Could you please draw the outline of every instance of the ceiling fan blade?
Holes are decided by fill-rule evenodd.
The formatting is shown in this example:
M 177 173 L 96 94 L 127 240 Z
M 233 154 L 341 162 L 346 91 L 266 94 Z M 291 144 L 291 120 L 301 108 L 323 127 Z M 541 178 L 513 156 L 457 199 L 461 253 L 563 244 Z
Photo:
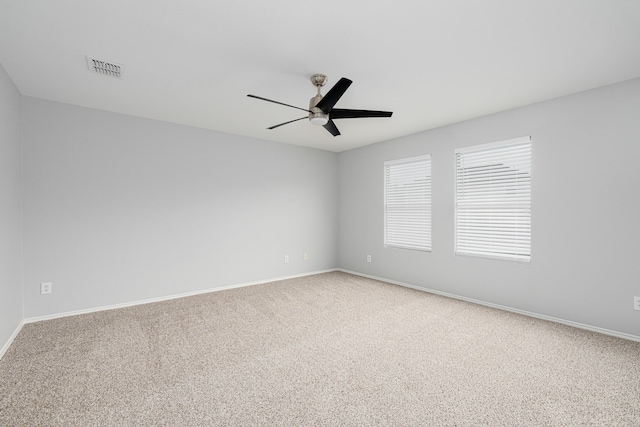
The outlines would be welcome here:
M 249 94 L 246 96 L 253 98 L 265 101 L 270 102 L 297 109 L 311 113 L 310 112 L 312 111 L 299 107 L 298 107 L 280 102 L 261 97 Z
M 271 130 L 284 125 L 308 118 L 308 116 L 306 116 L 286 122 L 275 125 L 268 128 L 267 129 Z
M 330 113 L 336 103 L 342 96 L 348 88 L 352 83 L 352 81 L 348 79 L 343 77 L 326 93 L 323 98 L 316 106 L 325 113 Z
M 393 113 L 385 111 L 359 110 L 347 109 L 333 109 L 330 114 L 331 119 L 359 118 L 364 118 L 387 117 L 391 117 Z
M 323 127 L 328 131 L 335 137 L 336 136 L 341 135 L 339 131 L 334 122 L 330 119 Z

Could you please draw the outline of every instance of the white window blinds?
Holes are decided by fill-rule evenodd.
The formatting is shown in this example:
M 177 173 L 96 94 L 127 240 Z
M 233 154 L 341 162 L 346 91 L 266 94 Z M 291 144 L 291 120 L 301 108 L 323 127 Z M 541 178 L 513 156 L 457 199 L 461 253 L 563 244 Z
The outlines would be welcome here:
M 431 251 L 431 160 L 430 155 L 385 162 L 384 167 L 385 190 L 384 199 L 385 203 L 384 220 L 384 244 L 388 247 L 392 247 L 427 251 Z
M 529 262 L 531 255 L 531 140 L 529 136 L 511 140 L 456 150 L 456 225 L 455 234 L 456 254 L 472 255 Z

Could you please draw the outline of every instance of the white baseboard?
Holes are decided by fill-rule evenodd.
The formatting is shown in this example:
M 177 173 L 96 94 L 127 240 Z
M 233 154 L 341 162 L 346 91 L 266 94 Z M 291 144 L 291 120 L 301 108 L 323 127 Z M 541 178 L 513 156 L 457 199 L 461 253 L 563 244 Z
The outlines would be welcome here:
M 640 336 L 633 335 L 589 325 L 544 315 L 536 313 L 509 307 L 478 300 L 440 291 L 414 285 L 393 280 L 343 269 L 337 269 L 337 271 L 341 271 L 346 273 L 368 278 L 385 282 L 417 290 L 447 297 L 477 304 L 523 315 L 566 325 L 603 334 L 634 341 L 640 342 Z
M 0 350 L 0 360 L 1 360 L 13 342 L 17 335 L 18 335 L 22 328 L 25 323 L 24 319 L 23 321 L 21 321 L 12 334 L 4 345 Z
M 554 322 L 578 328 L 596 332 L 633 341 L 640 342 L 640 336 L 633 335 L 562 319 L 491 303 L 419 286 L 344 269 L 336 268 L 294 275 L 242 283 L 190 292 L 111 305 L 35 317 L 24 319 L 19 325 L 0 351 L 0 360 L 22 328 L 24 324 L 53 319 L 127 307 L 170 300 L 202 294 L 239 288 L 267 283 L 336 271 L 347 273 L 413 289 L 469 302 L 531 317 Z
M 308 276 L 329 272 L 337 271 L 337 269 L 324 270 L 294 275 L 236 284 L 196 291 L 178 294 L 135 301 L 91 308 L 34 317 L 24 319 L 23 324 L 55 319 L 60 318 L 102 311 L 129 307 L 139 305 L 164 301 L 203 294 L 245 287 L 278 281 Z

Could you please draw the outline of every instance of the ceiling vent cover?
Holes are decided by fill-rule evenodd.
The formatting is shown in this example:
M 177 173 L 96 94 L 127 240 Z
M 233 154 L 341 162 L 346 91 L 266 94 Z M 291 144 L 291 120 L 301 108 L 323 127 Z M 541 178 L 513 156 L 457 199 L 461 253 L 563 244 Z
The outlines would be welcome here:
M 123 65 L 112 62 L 89 57 L 87 55 L 87 62 L 89 70 L 94 73 L 99 74 L 106 76 L 115 78 L 122 79 L 123 71 Z

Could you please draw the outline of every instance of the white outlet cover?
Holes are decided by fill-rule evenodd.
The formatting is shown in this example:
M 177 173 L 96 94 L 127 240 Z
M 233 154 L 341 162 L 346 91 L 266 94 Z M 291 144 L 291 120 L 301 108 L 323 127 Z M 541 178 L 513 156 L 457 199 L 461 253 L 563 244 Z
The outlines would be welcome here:
M 52 293 L 52 282 L 42 282 L 41 285 L 41 294 L 48 294 Z
M 636 310 L 640 310 L 640 296 L 634 296 L 634 309 Z

